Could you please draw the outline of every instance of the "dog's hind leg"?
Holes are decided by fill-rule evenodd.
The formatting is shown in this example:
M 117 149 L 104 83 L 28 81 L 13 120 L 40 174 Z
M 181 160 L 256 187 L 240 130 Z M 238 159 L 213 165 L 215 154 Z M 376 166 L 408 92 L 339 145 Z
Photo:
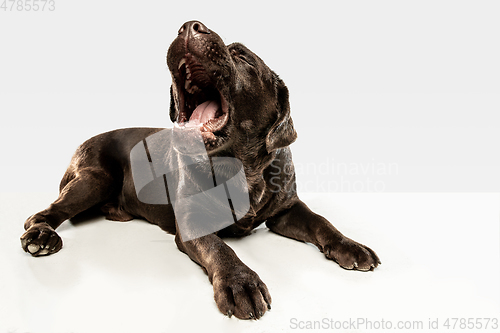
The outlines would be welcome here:
M 98 204 L 107 201 L 113 190 L 113 180 L 111 176 L 102 169 L 92 168 L 84 168 L 73 172 L 67 172 L 62 182 L 58 199 L 51 204 L 48 208 L 33 215 L 28 218 L 24 225 L 26 231 L 21 238 L 22 248 L 27 252 L 34 256 L 39 256 L 46 255 L 58 252 L 62 247 L 62 240 L 54 230 L 64 221 Z

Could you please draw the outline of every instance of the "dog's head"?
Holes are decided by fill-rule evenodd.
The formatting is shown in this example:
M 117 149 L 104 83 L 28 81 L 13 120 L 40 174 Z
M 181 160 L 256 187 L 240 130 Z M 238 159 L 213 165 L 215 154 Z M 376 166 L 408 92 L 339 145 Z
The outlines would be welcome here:
M 291 144 L 297 137 L 290 114 L 288 90 L 282 80 L 255 54 L 240 43 L 234 43 L 226 46 L 220 37 L 200 22 L 192 21 L 184 24 L 180 29 L 177 37 L 172 43 L 168 51 L 167 63 L 172 76 L 170 117 L 173 122 L 194 124 L 199 126 L 209 152 L 224 150 L 238 142 L 241 147 L 246 142 L 252 142 L 253 149 L 265 149 L 268 153 Z M 255 142 L 261 142 L 263 147 L 255 147 Z

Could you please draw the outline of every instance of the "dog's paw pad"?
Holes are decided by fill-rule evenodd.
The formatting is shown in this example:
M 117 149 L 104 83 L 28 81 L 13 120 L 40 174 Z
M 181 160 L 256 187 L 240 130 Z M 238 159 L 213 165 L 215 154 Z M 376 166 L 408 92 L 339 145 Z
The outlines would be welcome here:
M 39 254 L 40 256 L 45 255 L 46 255 L 50 254 L 50 250 L 49 248 L 45 248 L 41 250 Z
M 33 256 L 42 256 L 47 255 L 58 252 L 62 247 L 62 240 L 53 228 L 52 228 L 46 223 L 38 223 L 31 226 L 21 237 L 21 245 L 25 252 L 29 253 Z
M 29 253 L 34 254 L 39 251 L 40 247 L 39 245 L 33 244 L 29 244 L 27 248 Z

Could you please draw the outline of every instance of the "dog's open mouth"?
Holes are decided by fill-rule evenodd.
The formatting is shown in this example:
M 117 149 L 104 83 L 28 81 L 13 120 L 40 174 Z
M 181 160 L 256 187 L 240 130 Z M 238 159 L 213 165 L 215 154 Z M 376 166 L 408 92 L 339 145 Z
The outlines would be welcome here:
M 205 69 L 191 54 L 188 54 L 182 58 L 178 65 L 179 80 L 178 87 L 180 108 L 177 123 L 182 126 L 191 127 L 199 127 L 205 139 L 215 140 L 216 133 L 223 129 L 229 119 L 227 103 L 225 99 L 219 91 Z

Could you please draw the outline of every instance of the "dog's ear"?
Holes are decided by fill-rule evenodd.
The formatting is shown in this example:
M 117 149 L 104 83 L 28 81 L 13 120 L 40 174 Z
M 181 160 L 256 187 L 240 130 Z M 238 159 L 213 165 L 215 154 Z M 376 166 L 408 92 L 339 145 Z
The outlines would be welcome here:
M 172 85 L 170 88 L 170 108 L 169 113 L 170 119 L 174 124 L 177 119 L 177 110 L 176 110 L 174 97 Z
M 277 110 L 278 112 L 277 119 L 270 129 L 266 137 L 266 148 L 269 153 L 277 149 L 288 146 L 296 140 L 297 134 L 294 128 L 290 113 L 289 96 L 288 90 L 283 81 L 276 76 L 277 88 L 277 95 L 278 99 L 277 104 Z

